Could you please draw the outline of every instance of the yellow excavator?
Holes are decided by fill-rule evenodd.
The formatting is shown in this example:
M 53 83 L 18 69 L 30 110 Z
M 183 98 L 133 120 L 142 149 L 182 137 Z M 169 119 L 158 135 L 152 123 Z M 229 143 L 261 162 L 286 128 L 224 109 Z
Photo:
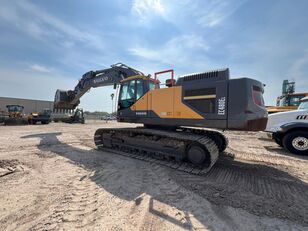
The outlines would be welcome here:
M 103 70 L 91 71 L 84 74 L 74 89 L 69 91 L 57 90 L 54 103 L 55 109 L 73 109 L 78 106 L 80 97 L 93 87 L 99 87 L 113 85 L 119 90 L 117 100 L 117 122 L 125 122 L 143 124 L 143 127 L 129 128 L 99 128 L 94 135 L 94 140 L 98 149 L 111 151 L 120 154 L 164 165 L 176 169 L 195 174 L 203 174 L 210 170 L 217 160 L 220 152 L 224 151 L 229 142 L 222 132 L 208 128 L 224 130 L 261 131 L 265 129 L 267 121 L 267 114 L 263 98 L 263 84 L 256 80 L 248 78 L 229 79 L 229 69 L 224 69 L 197 73 L 181 76 L 175 81 L 174 76 L 174 70 L 169 70 L 156 73 L 154 78 L 120 63 Z M 161 88 L 161 84 L 156 75 L 171 72 L 171 78 L 166 81 L 165 88 Z

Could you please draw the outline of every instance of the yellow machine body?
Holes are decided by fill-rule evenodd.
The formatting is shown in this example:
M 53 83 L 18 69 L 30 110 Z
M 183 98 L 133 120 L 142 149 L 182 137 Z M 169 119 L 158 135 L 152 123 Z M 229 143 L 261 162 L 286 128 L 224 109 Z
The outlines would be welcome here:
M 132 111 L 152 111 L 161 118 L 166 118 L 171 119 L 169 118 L 186 119 L 203 119 L 203 117 L 193 110 L 187 106 L 182 102 L 182 86 L 175 86 L 177 87 L 166 88 L 151 90 L 139 99 L 131 108 Z

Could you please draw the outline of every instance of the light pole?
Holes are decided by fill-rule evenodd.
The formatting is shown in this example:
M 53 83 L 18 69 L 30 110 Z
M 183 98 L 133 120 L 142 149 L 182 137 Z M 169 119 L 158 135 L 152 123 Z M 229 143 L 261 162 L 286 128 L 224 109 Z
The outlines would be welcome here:
M 111 115 L 113 115 L 113 105 L 114 93 L 111 94 L 112 106 L 112 110 Z

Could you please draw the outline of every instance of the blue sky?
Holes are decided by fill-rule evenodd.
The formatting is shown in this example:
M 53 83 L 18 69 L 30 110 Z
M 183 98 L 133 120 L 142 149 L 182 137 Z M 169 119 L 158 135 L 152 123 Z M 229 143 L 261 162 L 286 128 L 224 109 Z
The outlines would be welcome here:
M 233 78 L 246 76 L 257 79 L 266 84 L 265 100 L 267 105 L 274 104 L 276 98 L 281 92 L 282 79 L 295 80 L 297 91 L 308 91 L 308 0 L 258 0 L 181 0 L 115 0 L 111 1 L 93 0 L 66 0 L 33 1 L 27 0 L 0 0 L 0 96 L 30 98 L 52 100 L 56 89 L 72 89 L 82 74 L 88 71 L 106 68 L 115 63 L 122 62 L 150 75 L 157 71 L 173 68 L 177 76 L 183 74 L 225 67 L 229 67 Z M 112 86 L 92 90 L 81 99 L 81 107 L 87 110 L 100 110 L 111 111 L 110 95 L 113 91 Z

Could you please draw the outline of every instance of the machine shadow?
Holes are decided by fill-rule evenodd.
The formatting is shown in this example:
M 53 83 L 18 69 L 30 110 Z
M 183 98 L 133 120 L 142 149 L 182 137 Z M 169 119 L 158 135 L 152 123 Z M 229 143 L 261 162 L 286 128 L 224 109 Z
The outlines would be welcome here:
M 66 158 L 72 163 L 93 173 L 89 178 L 98 185 L 115 196 L 128 201 L 134 201 L 136 206 L 140 205 L 142 198 L 145 194 L 150 196 L 149 207 L 149 213 L 168 221 L 182 228 L 189 230 L 193 228 L 189 214 L 190 214 L 210 230 L 215 228 L 209 226 L 209 219 L 206 213 L 208 209 L 212 211 L 223 210 L 223 206 L 229 206 L 237 208 L 241 208 L 244 203 L 244 209 L 261 216 L 264 215 L 275 217 L 274 212 L 279 209 L 284 209 L 294 213 L 295 218 L 307 208 L 306 214 L 308 210 L 308 206 L 304 206 L 302 210 L 297 212 L 298 206 L 302 206 L 308 199 L 308 185 L 286 172 L 267 166 L 238 162 L 229 157 L 221 159 L 206 176 L 202 177 L 170 170 L 168 177 L 173 179 L 179 187 L 183 187 L 190 191 L 195 193 L 211 202 L 211 205 L 205 201 L 203 204 L 196 202 L 194 207 L 186 203 L 185 200 L 191 200 L 183 190 L 175 189 L 177 197 L 172 200 L 173 195 L 169 192 L 168 179 L 159 179 L 164 173 L 166 178 L 166 173 L 160 170 L 148 171 L 149 168 L 155 168 L 155 166 L 148 163 L 122 156 L 99 151 L 95 149 L 85 150 L 62 142 L 57 138 L 63 133 L 52 133 L 36 134 L 24 136 L 21 138 L 40 138 L 40 143 L 36 146 L 42 151 L 46 151 L 51 152 Z M 271 189 L 267 191 L 265 186 L 259 184 L 253 185 L 253 181 L 257 181 L 258 176 L 253 175 L 265 172 L 268 172 L 274 176 L 279 176 L 282 181 L 280 186 L 279 196 L 273 197 Z M 186 221 L 183 222 L 154 207 L 154 201 L 165 204 L 183 211 L 186 215 Z M 263 200 L 268 204 L 271 203 L 271 210 L 273 210 L 273 214 L 261 212 L 269 208 L 259 207 Z M 290 200 L 290 203 L 298 205 L 292 209 L 289 204 L 281 207 L 279 204 L 281 200 Z M 296 191 L 298 188 L 304 193 L 299 197 L 294 197 L 286 194 Z M 251 202 L 246 202 L 251 199 L 246 197 L 250 194 L 256 194 L 257 198 Z M 230 186 L 239 183 L 238 191 L 234 193 L 234 186 L 229 193 Z M 222 177 L 221 172 L 230 171 L 227 178 Z M 216 198 L 217 190 L 224 196 Z M 233 222 L 230 222 L 230 227 L 235 229 Z M 233 173 L 236 177 L 232 180 L 230 177 Z M 247 177 L 249 185 L 244 181 Z M 226 225 L 228 221 L 233 219 L 226 219 Z M 294 217 L 288 217 L 292 220 Z M 240 175 L 244 176 L 243 180 Z M 88 176 L 84 176 L 81 180 Z M 239 196 L 235 196 L 238 192 Z M 267 179 L 262 179 L 266 182 Z M 308 225 L 307 216 L 306 221 Z
M 308 155 L 296 155 L 291 153 L 287 151 L 282 147 L 277 144 L 272 140 L 270 140 L 266 138 L 260 138 L 260 137 L 257 139 L 264 141 L 265 141 L 269 144 L 265 145 L 264 146 L 264 147 L 266 150 L 271 152 L 272 151 L 276 152 L 281 155 L 285 156 L 289 156 L 300 159 L 307 160 L 308 160 Z
M 296 155 L 288 152 L 282 147 L 281 147 L 278 145 L 274 146 L 275 145 L 271 146 L 264 146 L 265 149 L 269 151 L 274 151 L 280 154 L 281 155 L 291 157 L 298 158 L 296 159 L 308 160 L 308 155 L 304 156 L 306 155 Z

